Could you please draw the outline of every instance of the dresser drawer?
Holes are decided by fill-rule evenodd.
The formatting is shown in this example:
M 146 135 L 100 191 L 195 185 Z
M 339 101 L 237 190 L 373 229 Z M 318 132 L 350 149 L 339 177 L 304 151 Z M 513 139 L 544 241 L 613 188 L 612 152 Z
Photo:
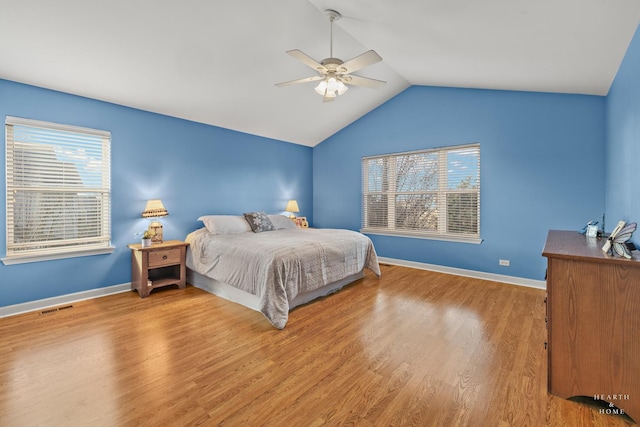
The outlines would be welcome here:
M 151 251 L 148 254 L 148 264 L 149 268 L 169 265 L 181 264 L 181 253 L 180 248 L 174 248 L 176 249 L 171 249 Z

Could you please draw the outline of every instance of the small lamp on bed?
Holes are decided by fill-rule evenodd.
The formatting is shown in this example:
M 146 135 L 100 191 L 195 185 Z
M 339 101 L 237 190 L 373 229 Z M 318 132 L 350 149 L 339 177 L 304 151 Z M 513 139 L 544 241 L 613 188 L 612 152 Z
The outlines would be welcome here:
M 292 213 L 297 213 L 299 212 L 299 208 L 296 200 L 289 200 L 285 209 L 286 212 L 290 212 L 292 214 L 288 217 L 291 219 L 295 219 L 295 215 Z
M 151 222 L 148 229 L 153 232 L 152 243 L 163 243 L 163 228 L 161 223 L 156 219 L 160 217 L 168 216 L 168 212 L 164 206 L 161 200 L 157 199 L 149 200 L 148 199 L 145 209 L 142 213 L 142 218 L 157 218 Z

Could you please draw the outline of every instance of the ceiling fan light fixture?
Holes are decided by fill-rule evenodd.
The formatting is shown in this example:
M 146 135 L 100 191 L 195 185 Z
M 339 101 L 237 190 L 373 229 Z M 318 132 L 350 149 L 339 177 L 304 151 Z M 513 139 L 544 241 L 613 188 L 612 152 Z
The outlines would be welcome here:
M 327 91 L 332 92 L 333 92 L 337 91 L 338 87 L 338 85 L 337 81 L 335 77 L 329 77 L 327 80 Z
M 315 88 L 316 93 L 324 97 L 335 98 L 336 96 L 344 94 L 349 88 L 340 80 L 334 77 L 330 77 L 321 81 Z
M 343 95 L 348 89 L 348 88 L 342 81 L 338 80 L 337 87 L 338 96 L 339 95 Z
M 327 88 L 327 84 L 326 80 L 322 80 L 315 88 L 315 90 L 319 95 L 324 96 L 326 92 Z

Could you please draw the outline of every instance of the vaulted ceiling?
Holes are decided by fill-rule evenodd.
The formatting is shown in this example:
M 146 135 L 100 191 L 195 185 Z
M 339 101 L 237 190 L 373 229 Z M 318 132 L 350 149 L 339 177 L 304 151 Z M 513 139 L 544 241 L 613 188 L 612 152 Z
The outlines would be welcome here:
M 226 1 L 188 0 L 0 0 L 0 78 L 29 84 L 307 146 L 316 145 L 412 85 L 425 85 L 606 95 L 640 20 L 640 1 L 636 0 L 308 0 L 248 0 Z M 345 61 L 373 48 L 384 60 L 354 74 L 388 81 L 382 89 L 354 87 L 335 101 L 324 104 L 311 83 L 278 88 L 275 83 L 316 75 L 313 70 L 285 54 L 285 50 L 299 49 L 318 61 L 329 56 L 329 22 L 323 10 L 335 9 L 343 15 L 334 25 L 334 55 Z

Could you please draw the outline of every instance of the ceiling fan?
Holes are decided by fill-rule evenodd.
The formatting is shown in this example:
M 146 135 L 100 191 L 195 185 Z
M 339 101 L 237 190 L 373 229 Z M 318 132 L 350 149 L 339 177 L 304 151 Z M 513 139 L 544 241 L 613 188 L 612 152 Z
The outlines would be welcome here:
M 361 86 L 371 88 L 379 88 L 385 85 L 384 81 L 350 74 L 383 59 L 374 51 L 370 50 L 346 62 L 333 57 L 333 22 L 342 16 L 335 10 L 327 9 L 325 12 L 330 22 L 330 57 L 318 62 L 303 52 L 297 49 L 286 51 L 286 53 L 318 72 L 317 76 L 309 77 L 275 84 L 279 87 L 315 81 L 321 81 L 315 88 L 317 93 L 323 96 L 323 102 L 333 101 L 337 95 L 341 95 L 348 90 L 347 85 Z

